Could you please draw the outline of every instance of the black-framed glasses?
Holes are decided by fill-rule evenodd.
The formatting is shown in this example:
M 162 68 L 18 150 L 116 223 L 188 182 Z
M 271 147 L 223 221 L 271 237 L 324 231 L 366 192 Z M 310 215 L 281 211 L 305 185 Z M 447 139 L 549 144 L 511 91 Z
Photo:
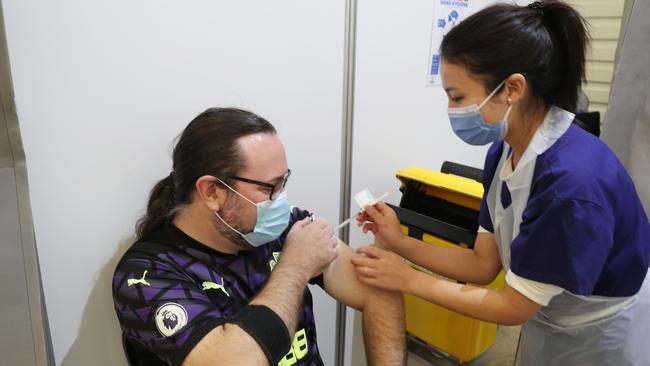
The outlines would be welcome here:
M 260 186 L 270 189 L 269 199 L 273 201 L 276 197 L 276 193 L 282 192 L 285 187 L 288 180 L 291 174 L 291 170 L 289 168 L 286 173 L 280 182 L 274 185 L 274 184 L 236 176 L 231 176 L 228 178 Z

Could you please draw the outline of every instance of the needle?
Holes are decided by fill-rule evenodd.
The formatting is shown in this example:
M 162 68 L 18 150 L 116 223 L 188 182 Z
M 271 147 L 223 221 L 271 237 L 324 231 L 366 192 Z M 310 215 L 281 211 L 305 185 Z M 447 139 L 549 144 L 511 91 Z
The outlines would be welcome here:
M 355 214 L 355 215 L 347 219 L 337 226 L 336 230 L 340 230 L 341 229 L 351 222 L 351 219 L 357 216 L 359 214 Z
M 347 219 L 337 226 L 336 230 L 340 230 L 351 222 L 351 220 L 361 213 L 361 212 L 354 215 Z M 388 192 L 386 192 L 372 203 L 371 206 L 377 203 L 383 199 L 388 195 Z

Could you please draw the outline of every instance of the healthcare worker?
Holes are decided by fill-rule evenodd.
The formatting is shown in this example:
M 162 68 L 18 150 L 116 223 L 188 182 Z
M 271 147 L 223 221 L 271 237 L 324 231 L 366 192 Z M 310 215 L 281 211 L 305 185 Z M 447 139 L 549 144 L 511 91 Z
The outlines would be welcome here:
M 382 246 L 394 253 L 370 246 L 357 249 L 367 257 L 353 260 L 358 278 L 363 282 L 383 288 L 403 291 L 452 310 L 478 319 L 508 325 L 523 324 L 517 360 L 517 365 L 650 365 L 650 340 L 644 330 L 650 326 L 650 281 L 646 279 L 650 252 L 650 226 L 630 177 L 606 144 L 573 124 L 578 91 L 584 78 L 587 33 L 584 20 L 574 9 L 560 1 L 543 1 L 524 6 L 501 4 L 489 7 L 467 18 L 445 36 L 441 45 L 441 79 L 449 101 L 449 119 L 456 135 L 470 145 L 490 144 L 484 168 L 484 193 L 479 218 L 480 226 L 474 249 L 449 249 L 430 245 L 404 235 L 393 210 L 381 203 L 367 208 L 357 219 L 365 232 L 371 231 Z M 504 290 L 492 290 L 462 283 L 489 284 L 502 269 L 507 274 Z M 443 276 L 460 281 L 455 283 L 414 270 L 401 257 Z

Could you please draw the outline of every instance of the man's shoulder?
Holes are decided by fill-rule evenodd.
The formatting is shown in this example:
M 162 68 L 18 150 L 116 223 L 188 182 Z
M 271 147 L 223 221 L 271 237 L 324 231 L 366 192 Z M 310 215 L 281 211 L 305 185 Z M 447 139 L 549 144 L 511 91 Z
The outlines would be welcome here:
M 140 275 L 143 273 L 150 278 L 154 275 L 160 279 L 179 275 L 182 272 L 179 266 L 171 259 L 183 260 L 184 254 L 181 252 L 175 253 L 173 247 L 163 243 L 143 240 L 138 240 L 130 246 L 118 262 L 115 268 L 113 276 L 114 285 L 124 282 L 126 278 L 131 278 L 136 275 Z
M 160 230 L 138 239 L 128 248 L 117 263 L 114 273 L 114 280 L 122 279 L 148 271 L 147 277 L 155 276 L 160 281 L 170 280 L 175 281 L 182 279 L 184 281 L 194 278 L 190 275 L 195 272 L 204 272 L 207 268 L 208 264 L 212 264 L 210 253 L 208 253 L 199 246 L 177 240 Z
M 185 253 L 178 247 L 162 241 L 153 240 L 149 238 L 141 238 L 134 241 L 124 253 L 119 261 L 117 266 L 118 268 L 127 262 L 140 261 L 152 263 L 156 263 L 165 262 L 167 256 L 176 256 L 185 255 Z

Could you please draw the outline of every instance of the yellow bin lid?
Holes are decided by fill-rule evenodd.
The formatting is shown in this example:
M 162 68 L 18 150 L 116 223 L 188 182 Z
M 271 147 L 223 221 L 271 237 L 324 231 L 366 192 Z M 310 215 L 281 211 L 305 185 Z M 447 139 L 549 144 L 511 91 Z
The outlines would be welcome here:
M 420 182 L 425 184 L 443 189 L 456 193 L 464 194 L 480 200 L 482 198 L 484 189 L 482 184 L 472 179 L 445 173 L 437 172 L 422 168 L 413 166 L 397 171 L 396 176 L 401 182 L 405 184 L 409 181 L 413 181 Z

